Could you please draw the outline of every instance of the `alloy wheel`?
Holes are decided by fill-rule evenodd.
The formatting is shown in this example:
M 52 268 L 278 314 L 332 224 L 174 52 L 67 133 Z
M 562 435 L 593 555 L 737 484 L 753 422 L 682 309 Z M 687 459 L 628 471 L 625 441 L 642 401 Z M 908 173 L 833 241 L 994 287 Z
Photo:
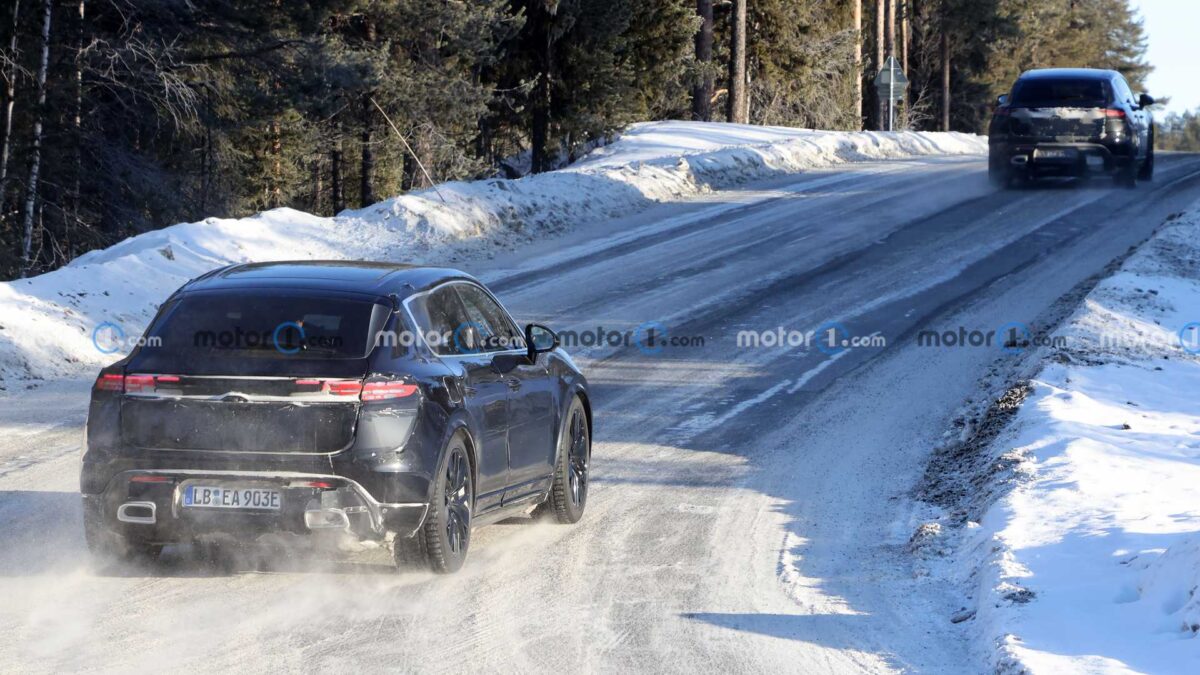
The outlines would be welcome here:
M 580 506 L 586 498 L 588 474 L 589 447 L 586 424 L 582 411 L 575 410 L 570 423 L 569 477 L 570 497 L 573 505 Z
M 471 522 L 471 479 L 469 463 L 461 448 L 455 448 L 447 464 L 445 479 L 445 486 L 444 506 L 446 514 L 445 522 L 447 541 L 449 552 L 457 556 L 466 550 L 469 541 Z

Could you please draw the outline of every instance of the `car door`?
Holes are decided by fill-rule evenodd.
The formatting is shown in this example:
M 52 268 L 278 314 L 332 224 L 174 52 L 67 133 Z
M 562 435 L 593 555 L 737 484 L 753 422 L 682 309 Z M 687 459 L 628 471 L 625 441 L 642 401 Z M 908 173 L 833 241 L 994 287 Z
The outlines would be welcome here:
M 504 498 L 505 503 L 544 491 L 550 479 L 555 459 L 555 409 L 554 381 L 549 372 L 547 354 L 541 354 L 533 364 L 520 360 L 504 375 L 509 394 L 508 422 L 509 487 Z M 492 358 L 500 352 L 524 353 L 524 340 L 514 321 L 492 296 L 482 288 L 473 284 L 462 284 L 457 288 L 470 320 L 487 327 L 488 334 L 482 339 L 486 345 L 490 345 Z
M 429 346 L 462 378 L 464 404 L 468 413 L 476 423 L 477 459 L 476 510 L 482 512 L 500 505 L 509 482 L 509 468 L 507 438 L 509 414 L 508 382 L 492 366 L 490 357 L 479 350 L 479 336 L 463 306 L 456 289 L 457 283 L 450 283 L 439 287 L 411 305 L 415 321 L 427 335 L 435 337 Z

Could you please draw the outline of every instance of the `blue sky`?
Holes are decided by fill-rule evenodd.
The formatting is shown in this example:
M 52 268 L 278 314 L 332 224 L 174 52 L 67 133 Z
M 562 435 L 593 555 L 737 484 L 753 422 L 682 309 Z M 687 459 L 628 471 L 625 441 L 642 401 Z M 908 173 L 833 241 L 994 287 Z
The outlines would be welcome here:
M 1132 0 L 1131 4 L 1140 9 L 1149 40 L 1148 60 L 1156 67 L 1147 82 L 1148 93 L 1160 97 L 1171 96 L 1169 111 L 1181 111 L 1200 107 L 1200 50 L 1196 49 L 1200 31 L 1200 0 Z

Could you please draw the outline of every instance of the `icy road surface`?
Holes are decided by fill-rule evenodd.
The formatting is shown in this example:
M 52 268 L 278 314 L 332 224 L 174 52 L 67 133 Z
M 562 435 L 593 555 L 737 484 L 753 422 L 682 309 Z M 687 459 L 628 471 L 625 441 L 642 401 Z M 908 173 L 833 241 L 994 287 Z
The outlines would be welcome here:
M 592 491 L 584 521 L 575 527 L 512 521 L 476 531 L 468 566 L 457 576 L 396 575 L 380 551 L 343 556 L 308 554 L 265 565 L 238 558 L 228 570 L 200 564 L 186 547 L 168 549 L 160 566 L 97 573 L 84 550 L 76 490 L 79 435 L 88 383 L 54 383 L 4 394 L 0 416 L 0 670 L 34 672 L 70 669 L 275 670 L 563 671 L 874 672 L 970 672 L 984 669 L 984 658 L 967 650 L 967 625 L 949 621 L 960 606 L 951 589 L 916 575 L 905 550 L 914 525 L 909 494 L 955 411 L 989 371 L 1021 358 L 993 348 L 918 347 L 917 330 L 992 330 L 1012 321 L 1033 325 L 1060 317 L 1063 296 L 1149 234 L 1167 215 L 1200 198 L 1200 157 L 1163 154 L 1155 182 L 1134 191 L 1054 186 L 1003 193 L 988 187 L 981 158 L 890 161 L 822 171 L 653 209 L 627 220 L 582 225 L 570 234 L 469 268 L 487 280 L 518 319 L 543 321 L 559 329 L 627 329 L 657 321 L 674 337 L 703 337 L 703 346 L 669 346 L 652 356 L 633 348 L 576 349 L 594 388 L 596 424 Z M 830 355 L 816 349 L 737 347 L 738 331 L 811 331 L 833 320 L 857 336 L 879 335 L 887 342 Z

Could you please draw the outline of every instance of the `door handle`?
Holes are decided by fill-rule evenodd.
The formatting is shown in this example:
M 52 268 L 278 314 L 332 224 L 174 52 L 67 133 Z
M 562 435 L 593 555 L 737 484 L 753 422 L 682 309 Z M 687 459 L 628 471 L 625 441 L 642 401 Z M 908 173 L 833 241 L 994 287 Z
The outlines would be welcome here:
M 515 391 L 521 390 L 522 383 L 520 379 L 516 378 L 508 378 L 506 382 L 510 390 Z

